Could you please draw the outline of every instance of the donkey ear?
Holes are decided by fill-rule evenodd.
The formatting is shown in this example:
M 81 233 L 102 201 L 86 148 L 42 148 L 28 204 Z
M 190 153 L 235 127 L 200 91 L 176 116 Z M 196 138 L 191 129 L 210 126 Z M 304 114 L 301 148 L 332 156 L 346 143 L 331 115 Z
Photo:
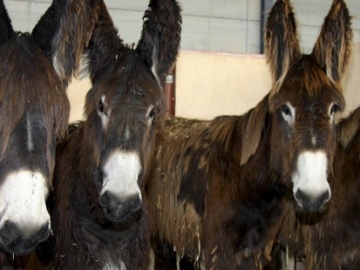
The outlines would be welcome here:
M 12 27 L 10 17 L 9 19 L 8 13 L 5 7 L 3 0 L 1 0 L 0 3 L 0 46 L 1 46 L 7 42 L 11 37 L 13 34 L 14 36 L 14 31 Z
M 166 75 L 172 65 L 175 61 L 179 50 L 180 42 L 182 17 L 181 16 L 181 9 L 176 0 L 150 0 L 150 2 L 143 18 L 143 27 L 141 37 L 138 43 L 136 50 L 142 57 L 144 61 L 151 69 L 160 86 L 164 86 Z
M 41 18 L 33 30 L 32 35 L 36 44 L 41 48 L 53 63 L 55 69 L 61 80 L 67 84 L 79 67 L 82 55 L 90 40 L 97 17 L 97 5 L 100 0 L 54 0 L 52 4 L 46 12 Z
M 345 2 L 342 0 L 334 0 L 327 16 L 324 22 L 319 36 L 315 45 L 312 53 L 318 63 L 326 72 L 328 77 L 335 82 L 339 82 L 344 72 L 349 60 L 351 54 L 352 38 L 353 35 L 351 27 L 351 17 Z
M 101 76 L 99 75 L 106 73 L 106 69 L 113 67 L 117 60 L 118 55 L 120 51 L 124 48 L 124 44 L 118 35 L 118 32 L 109 13 L 105 2 L 101 1 L 98 6 L 97 19 L 90 41 L 89 45 L 86 49 L 83 65 L 82 66 L 81 75 L 89 74 L 92 82 Z
M 274 84 L 280 85 L 290 66 L 292 64 L 300 58 L 301 54 L 297 32 L 297 24 L 293 10 L 289 0 L 277 0 L 270 11 L 264 31 L 265 54 L 266 56 L 267 62 L 270 66 L 271 73 Z

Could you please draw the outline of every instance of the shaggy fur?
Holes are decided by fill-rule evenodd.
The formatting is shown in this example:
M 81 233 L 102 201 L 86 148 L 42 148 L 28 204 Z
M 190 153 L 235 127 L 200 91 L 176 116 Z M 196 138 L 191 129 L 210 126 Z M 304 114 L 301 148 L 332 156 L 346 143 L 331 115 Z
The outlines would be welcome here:
M 141 39 L 135 49 L 126 46 L 119 37 L 105 5 L 101 2 L 96 24 L 86 54 L 87 66 L 93 86 L 87 94 L 84 113 L 87 120 L 69 127 L 67 138 L 59 143 L 58 148 L 54 182 L 54 192 L 51 203 L 54 236 L 47 247 L 39 248 L 39 253 L 46 267 L 58 269 L 147 269 L 149 254 L 149 229 L 147 207 L 147 202 L 143 200 L 141 210 L 129 209 L 129 215 L 115 220 L 109 217 L 100 202 L 100 192 L 104 179 L 104 164 L 112 153 L 118 151 L 136 152 L 139 156 L 143 170 L 138 176 L 138 185 L 142 191 L 153 149 L 156 127 L 162 126 L 165 113 L 165 101 L 161 86 L 165 84 L 165 73 L 175 61 L 179 49 L 181 25 L 180 8 L 175 0 L 151 0 L 148 9 L 145 13 Z M 121 176 L 117 181 L 121 184 Z M 52 251 L 48 255 L 47 250 Z
M 298 154 L 305 150 L 322 150 L 327 153 L 328 163 L 328 177 L 330 177 L 336 142 L 336 129 L 331 117 L 336 110 L 344 107 L 344 101 L 338 81 L 322 67 L 334 63 L 340 63 L 338 73 L 341 75 L 349 57 L 348 53 L 327 53 L 325 59 L 317 54 L 332 46 L 327 43 L 328 35 L 347 41 L 335 43 L 333 48 L 336 52 L 350 50 L 351 29 L 348 17 L 343 18 L 333 14 L 346 14 L 346 5 L 341 1 L 335 1 L 324 24 L 324 30 L 329 23 L 335 24 L 334 17 L 339 18 L 338 24 L 346 26 L 322 32 L 314 48 L 319 48 L 326 43 L 326 47 L 321 50 L 315 49 L 311 55 L 302 55 L 298 44 L 295 18 L 289 0 L 278 0 L 271 10 L 265 30 L 266 55 L 273 77 L 273 88 L 258 105 L 243 116 L 222 116 L 210 121 L 205 121 L 177 118 L 168 120 L 163 130 L 157 132 L 155 159 L 152 166 L 152 173 L 148 180 L 147 189 L 153 220 L 153 247 L 157 258 L 156 269 L 166 269 L 170 266 L 161 265 L 170 248 L 176 252 L 178 268 L 180 258 L 184 256 L 193 261 L 194 265 L 206 269 L 261 269 L 271 261 L 272 244 L 277 235 L 284 218 L 286 197 L 290 197 L 292 185 L 291 176 L 296 168 L 296 161 Z M 289 124 L 283 115 L 288 115 L 287 103 L 291 104 L 296 111 L 293 124 Z M 316 143 L 311 139 L 316 136 Z M 335 47 L 339 44 L 346 47 Z
M 48 187 L 50 190 L 55 163 L 55 139 L 64 136 L 68 122 L 70 106 L 66 93 L 66 87 L 79 64 L 79 60 L 85 48 L 85 42 L 77 37 L 81 34 L 83 39 L 90 38 L 78 26 L 91 28 L 92 20 L 82 20 L 82 10 L 77 10 L 76 15 L 72 9 L 74 4 L 82 1 L 67 1 L 55 0 L 52 5 L 35 27 L 31 34 L 16 32 L 12 29 L 11 21 L 2 0 L 0 4 L 0 110 L 1 117 L 0 126 L 0 179 L 15 171 L 26 169 L 35 172 L 41 172 L 46 178 Z M 2 254 L 0 260 L 1 268 L 6 268 L 8 264 L 17 267 L 22 264 L 14 261 L 12 255 Z M 61 75 L 56 72 L 57 63 L 53 62 L 54 57 L 61 62 L 72 62 L 63 67 L 65 74 Z M 2 248 L 11 253 L 15 253 L 16 245 L 20 246 L 26 237 L 17 243 L 10 243 L 13 247 L 9 248 L 0 240 Z M 29 146 L 27 141 L 29 129 L 27 125 L 31 126 L 33 145 Z M 20 250 L 19 253 L 29 252 L 35 245 L 29 243 L 25 245 L 27 250 Z M 71 51 L 62 52 L 59 48 L 63 47 L 72 48 Z M 48 236 L 51 231 L 48 227 Z
M 285 241 L 289 246 L 291 254 L 305 255 L 305 269 L 343 269 L 352 270 L 359 269 L 360 265 L 360 251 L 359 246 L 360 232 L 359 228 L 360 224 L 360 220 L 358 214 L 360 210 L 360 205 L 358 201 L 358 195 L 360 191 L 360 151 L 359 147 L 360 143 L 360 132 L 359 128 L 360 118 L 360 108 L 357 108 L 354 112 L 340 122 L 338 126 L 339 132 L 339 141 L 336 152 L 334 163 L 334 177 L 329 181 L 333 191 L 333 198 L 328 207 L 323 213 L 316 215 L 302 214 L 296 213 L 292 210 L 290 204 L 286 221 L 283 227 Z

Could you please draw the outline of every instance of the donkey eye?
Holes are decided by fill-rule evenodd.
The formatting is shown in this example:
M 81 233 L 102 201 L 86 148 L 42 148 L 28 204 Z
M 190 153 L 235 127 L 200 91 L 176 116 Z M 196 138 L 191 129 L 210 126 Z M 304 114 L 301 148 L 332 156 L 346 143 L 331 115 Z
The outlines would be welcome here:
M 155 115 L 155 111 L 153 107 L 149 112 L 148 117 L 150 120 L 154 120 L 153 119 Z
M 100 113 L 103 113 L 104 111 L 104 105 L 102 100 L 100 100 L 98 105 L 98 109 Z
M 330 115 L 334 115 L 335 113 L 339 111 L 339 106 L 337 104 L 333 104 L 331 107 L 330 111 Z
M 291 110 L 288 106 L 288 105 L 285 104 L 280 107 L 282 108 L 280 108 L 282 113 L 286 116 L 292 116 Z

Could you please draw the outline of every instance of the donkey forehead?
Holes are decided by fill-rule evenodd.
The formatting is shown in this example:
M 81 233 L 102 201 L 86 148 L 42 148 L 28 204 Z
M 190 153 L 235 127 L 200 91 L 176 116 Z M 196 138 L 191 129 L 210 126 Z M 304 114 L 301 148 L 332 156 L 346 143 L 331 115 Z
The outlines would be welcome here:
M 95 89 L 95 94 L 89 102 L 97 106 L 98 102 L 101 101 L 107 106 L 113 110 L 119 110 L 146 111 L 149 106 L 153 106 L 154 107 L 159 106 L 164 102 L 164 98 L 162 92 L 155 79 L 151 78 L 147 80 L 140 74 L 137 76 L 123 76 L 98 84 Z
M 0 57 L 4 60 L 0 65 L 0 77 L 1 83 L 0 92 L 6 92 L 2 95 L 2 104 L 9 102 L 20 108 L 20 106 L 27 107 L 27 105 L 32 106 L 36 104 L 40 104 L 39 108 L 43 111 L 53 110 L 53 107 L 61 104 L 67 99 L 66 90 L 56 73 L 52 63 L 34 43 L 24 35 L 20 35 L 4 50 L 0 50 Z
M 335 83 L 328 77 L 323 69 L 308 55 L 304 55 L 304 57 L 291 67 L 285 77 L 275 94 L 271 96 L 281 104 L 289 101 L 293 106 L 304 106 L 316 104 L 323 104 L 327 106 L 331 103 L 336 103 L 341 109 L 343 106 L 345 101 L 341 91 L 341 86 Z

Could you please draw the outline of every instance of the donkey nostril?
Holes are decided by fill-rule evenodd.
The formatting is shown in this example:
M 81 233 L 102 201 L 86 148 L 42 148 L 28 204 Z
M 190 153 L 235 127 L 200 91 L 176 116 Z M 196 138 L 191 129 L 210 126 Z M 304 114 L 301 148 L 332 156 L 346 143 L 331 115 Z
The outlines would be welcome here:
M 142 167 L 138 174 L 138 179 L 141 179 L 143 177 L 144 173 L 144 169 Z
M 40 241 L 44 239 L 47 239 L 50 234 L 51 230 L 50 225 L 49 227 L 49 223 L 45 223 L 47 224 L 42 225 L 39 230 L 37 234 L 37 237 L 39 238 L 39 242 Z
M 99 202 L 102 207 L 105 208 L 109 205 L 109 194 L 106 190 L 100 197 Z
M 132 210 L 133 208 L 135 212 L 136 211 L 140 209 L 142 205 L 142 201 L 140 197 L 138 196 L 136 196 L 132 198 L 130 202 L 130 207 Z
M 318 200 L 317 198 L 318 204 L 322 205 L 329 201 L 331 197 L 329 190 L 327 190 L 321 194 L 318 198 Z
M 306 194 L 301 190 L 299 188 L 295 194 L 295 197 L 296 201 L 300 203 L 302 206 L 307 199 L 307 198 Z
M 17 241 L 14 239 L 19 239 L 23 236 L 22 235 L 20 231 L 16 225 L 12 222 L 8 220 L 9 221 L 6 221 L 2 229 L 1 228 L 1 233 L 6 236 L 7 239 L 11 239 L 13 241 Z

